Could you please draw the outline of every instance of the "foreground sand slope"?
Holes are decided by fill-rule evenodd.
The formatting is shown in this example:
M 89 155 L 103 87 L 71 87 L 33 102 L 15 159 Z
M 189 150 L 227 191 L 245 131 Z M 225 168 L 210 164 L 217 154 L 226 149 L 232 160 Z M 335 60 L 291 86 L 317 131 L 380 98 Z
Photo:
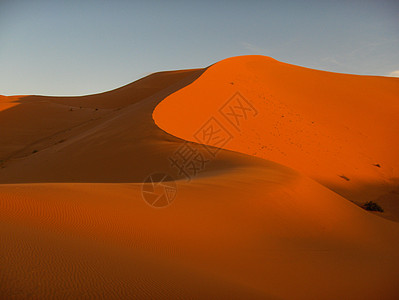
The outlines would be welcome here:
M 244 150 L 265 142 L 258 119 L 268 122 L 257 102 L 258 117 L 245 120 L 253 129 L 241 135 L 234 133 L 234 139 L 222 147 L 235 146 L 240 153 L 193 144 L 187 144 L 198 153 L 218 150 L 202 170 L 188 181 L 185 175 L 171 165 L 170 160 L 192 137 L 182 135 L 182 129 L 197 130 L 198 116 L 215 117 L 213 104 L 218 98 L 195 98 L 203 93 L 224 91 L 216 79 L 208 80 L 207 72 L 220 67 L 216 64 L 208 69 L 157 73 L 115 91 L 83 97 L 7 97 L 0 99 L 4 110 L 0 112 L 1 136 L 9 139 L 0 145 L 3 158 L 0 180 L 0 297 L 19 299 L 32 298 L 75 299 L 102 298 L 106 299 L 157 298 L 318 299 L 396 299 L 399 294 L 396 280 L 399 275 L 399 224 L 367 212 L 312 179 L 288 167 L 257 157 L 246 155 Z M 168 172 L 176 178 L 177 195 L 171 206 L 156 209 L 147 204 L 141 195 L 142 181 L 152 172 Z M 228 76 L 236 67 L 234 61 L 271 60 L 267 58 L 248 57 L 222 61 L 224 76 Z M 181 92 L 195 112 L 191 111 L 182 103 L 169 110 L 170 100 Z M 240 72 L 247 84 L 257 79 L 244 69 Z M 200 90 L 186 93 L 199 82 L 203 82 Z M 315 151 L 321 161 L 328 160 L 329 151 L 324 156 Z M 155 119 L 169 134 L 157 127 L 152 118 L 152 113 Z M 56 118 L 45 119 L 49 112 L 58 114 Z M 200 110 L 190 99 L 197 99 L 202 106 Z M 258 140 L 252 140 L 253 132 L 259 133 Z M 250 127 L 239 127 L 243 132 Z
M 143 201 L 139 184 L 22 184 L 1 186 L 1 267 L 0 280 L 2 293 L 22 298 L 34 294 L 40 298 L 52 297 L 58 299 L 64 297 L 149 298 L 230 298 L 245 299 L 260 298 L 301 299 L 395 299 L 399 294 L 397 286 L 399 258 L 399 227 L 395 223 L 370 214 L 318 184 L 278 165 L 270 163 L 259 167 L 245 167 L 214 176 L 198 178 L 190 183 L 178 182 L 178 194 L 173 204 L 164 209 L 155 209 Z
M 319 71 L 286 64 L 264 56 L 245 56 L 230 58 L 212 65 L 192 84 L 171 95 L 158 105 L 154 113 L 155 122 L 164 130 L 183 139 L 213 144 L 194 135 L 211 117 L 215 117 L 233 138 L 223 147 L 225 148 L 274 161 L 291 167 L 307 175 L 347 198 L 358 203 L 373 200 L 384 206 L 388 217 L 399 220 L 399 79 L 395 78 L 351 75 Z

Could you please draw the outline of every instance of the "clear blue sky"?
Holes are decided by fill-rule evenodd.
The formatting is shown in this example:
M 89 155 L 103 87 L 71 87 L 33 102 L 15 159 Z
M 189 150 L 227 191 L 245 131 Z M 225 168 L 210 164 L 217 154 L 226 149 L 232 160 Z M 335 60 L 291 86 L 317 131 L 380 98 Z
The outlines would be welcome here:
M 312 68 L 337 72 L 373 75 L 388 75 L 399 69 L 399 0 L 353 1 L 349 0 L 313 1 L 181 1 L 173 0 L 155 1 L 47 0 L 0 0 L 0 94 L 82 95 L 109 90 L 131 82 L 152 72 L 177 69 L 204 67 L 225 58 L 238 55 L 257 54 L 267 55 L 281 61 Z

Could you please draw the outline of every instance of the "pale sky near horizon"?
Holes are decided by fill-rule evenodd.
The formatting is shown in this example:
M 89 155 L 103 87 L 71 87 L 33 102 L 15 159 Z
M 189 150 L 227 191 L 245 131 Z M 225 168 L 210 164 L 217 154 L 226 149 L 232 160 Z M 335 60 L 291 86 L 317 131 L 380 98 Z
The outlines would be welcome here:
M 0 95 L 38 94 L 43 95 L 79 95 L 103 92 L 126 84 L 156 71 L 205 67 L 230 56 L 257 54 L 269 56 L 281 61 L 311 68 L 336 72 L 366 75 L 399 76 L 399 0 L 273 1 L 179 1 L 77 0 L 64 1 L 50 0 L 0 0 Z

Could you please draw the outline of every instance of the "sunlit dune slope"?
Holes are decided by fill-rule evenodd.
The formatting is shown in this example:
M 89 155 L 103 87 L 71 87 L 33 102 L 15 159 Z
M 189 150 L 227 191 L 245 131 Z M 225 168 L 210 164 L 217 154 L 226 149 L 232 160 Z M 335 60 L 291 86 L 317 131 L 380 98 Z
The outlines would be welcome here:
M 350 199 L 356 201 L 379 200 L 388 210 L 399 215 L 399 79 L 395 78 L 350 75 L 319 71 L 287 64 L 262 56 L 245 56 L 226 59 L 209 67 L 200 78 L 185 88 L 171 95 L 158 105 L 154 112 L 154 119 L 157 125 L 169 133 L 187 140 L 214 144 L 214 140 L 207 141 L 197 133 L 214 117 L 229 134 L 232 139 L 222 147 L 274 161 L 294 168 Z

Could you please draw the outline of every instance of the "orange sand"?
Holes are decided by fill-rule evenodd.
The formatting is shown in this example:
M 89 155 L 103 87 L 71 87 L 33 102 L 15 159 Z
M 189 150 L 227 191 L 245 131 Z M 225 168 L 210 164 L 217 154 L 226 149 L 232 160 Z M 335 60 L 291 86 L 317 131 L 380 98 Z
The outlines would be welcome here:
M 205 73 L 192 84 L 166 98 L 154 111 L 154 118 L 158 126 L 171 134 L 190 141 L 197 141 L 193 135 L 211 116 L 217 115 L 225 127 L 234 137 L 224 148 L 270 160 L 289 166 L 312 178 L 352 201 L 360 202 L 379 200 L 388 208 L 385 216 L 399 221 L 399 79 L 383 77 L 350 75 L 319 71 L 290 65 L 262 56 L 247 56 L 227 59 L 209 67 Z M 218 110 L 238 91 L 258 112 L 254 117 L 252 111 L 246 111 L 247 119 L 239 118 L 240 125 L 238 131 Z
M 0 238 L 0 298 L 23 299 L 27 298 L 120 299 L 144 298 L 289 299 L 395 299 L 399 297 L 399 224 L 385 218 L 398 219 L 395 180 L 398 176 L 398 125 L 399 79 L 336 74 L 312 70 L 281 63 L 266 57 L 248 56 L 227 59 L 206 69 L 156 73 L 119 89 L 102 94 L 80 97 L 58 97 L 28 96 L 0 98 Z M 168 161 L 187 140 L 198 141 L 197 131 L 211 117 L 218 119 L 233 137 L 202 170 L 188 182 Z M 168 172 L 177 179 L 177 196 L 169 207 L 155 209 L 146 203 L 141 196 L 142 181 L 152 172 Z M 236 128 L 217 110 L 236 92 L 240 92 L 256 111 Z M 360 208 L 347 199 L 361 203 L 366 199 L 379 200 L 386 212 L 372 214 Z M 192 148 L 204 154 L 204 146 L 192 144 Z

